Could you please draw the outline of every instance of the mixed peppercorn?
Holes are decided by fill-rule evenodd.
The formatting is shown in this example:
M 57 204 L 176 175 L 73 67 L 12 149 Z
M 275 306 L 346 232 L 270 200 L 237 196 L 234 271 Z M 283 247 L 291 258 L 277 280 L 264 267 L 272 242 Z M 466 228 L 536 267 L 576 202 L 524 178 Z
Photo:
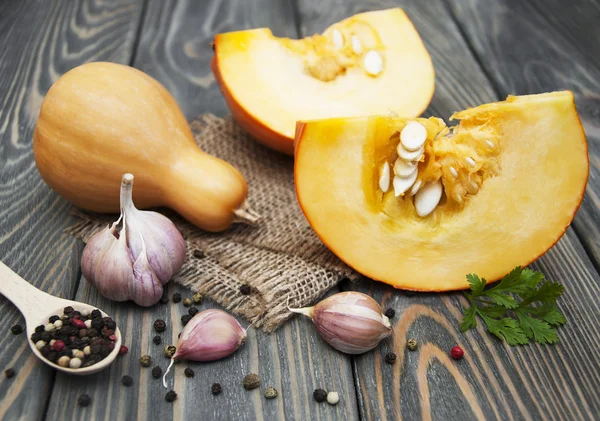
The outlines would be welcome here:
M 62 316 L 54 315 L 49 318 L 47 324 L 37 326 L 30 338 L 44 358 L 63 367 L 67 367 L 75 369 L 94 365 L 108 356 L 114 350 L 117 339 L 116 331 L 116 323 L 109 317 L 104 317 L 100 311 L 96 309 L 89 314 L 83 314 L 69 306 L 64 308 Z

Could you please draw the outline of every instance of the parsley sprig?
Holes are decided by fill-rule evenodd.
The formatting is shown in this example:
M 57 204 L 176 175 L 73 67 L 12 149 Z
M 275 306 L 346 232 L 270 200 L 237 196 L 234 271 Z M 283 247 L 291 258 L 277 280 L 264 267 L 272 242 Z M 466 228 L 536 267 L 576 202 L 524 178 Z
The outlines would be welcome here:
M 494 287 L 486 289 L 486 280 L 473 274 L 466 275 L 472 291 L 464 294 L 470 302 L 470 306 L 463 311 L 463 319 L 460 327 L 463 332 L 475 327 L 478 315 L 490 332 L 510 345 L 524 345 L 529 343 L 531 339 L 541 344 L 551 344 L 559 341 L 555 328 L 566 323 L 566 319 L 556 306 L 556 300 L 560 297 L 564 290 L 563 286 L 555 282 L 545 281 L 543 274 L 526 268 L 516 267 Z

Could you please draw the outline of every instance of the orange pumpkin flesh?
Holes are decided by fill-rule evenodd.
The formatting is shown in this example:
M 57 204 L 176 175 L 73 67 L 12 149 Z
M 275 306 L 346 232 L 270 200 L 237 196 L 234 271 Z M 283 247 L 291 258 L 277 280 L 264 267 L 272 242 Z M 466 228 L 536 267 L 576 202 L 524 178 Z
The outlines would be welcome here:
M 298 200 L 310 224 L 326 245 L 340 258 L 360 273 L 398 288 L 425 291 L 442 291 L 468 288 L 465 274 L 475 273 L 491 281 L 498 280 L 517 265 L 527 265 L 548 250 L 565 232 L 580 205 L 587 181 L 589 167 L 586 138 L 578 117 L 571 91 L 509 98 L 505 101 L 484 105 L 457 113 L 453 117 L 461 122 L 451 133 L 472 137 L 466 144 L 485 132 L 498 144 L 500 150 L 496 157 L 499 171 L 484 178 L 477 192 L 465 195 L 462 207 L 445 195 L 452 191 L 454 182 L 430 156 L 419 164 L 419 174 L 442 174 L 445 193 L 438 207 L 427 217 L 418 217 L 410 195 L 395 197 L 392 189 L 384 194 L 378 186 L 381 163 L 390 159 L 397 142 L 394 133 L 406 123 L 406 119 L 387 117 L 342 118 L 298 122 L 296 136 L 295 179 Z M 436 142 L 447 141 L 440 137 L 435 140 L 436 132 L 449 133 L 440 119 L 417 119 L 429 129 L 426 151 Z
M 215 54 L 211 66 L 233 116 L 242 127 L 267 147 L 293 155 L 294 130 L 296 121 L 341 116 L 347 117 L 379 114 L 412 117 L 420 115 L 430 102 L 434 89 L 434 71 L 430 57 L 412 23 L 400 8 L 359 14 L 331 26 L 322 34 L 300 40 L 277 38 L 266 28 L 218 34 L 214 41 Z M 363 68 L 364 55 L 371 49 L 382 53 L 384 64 L 382 72 L 376 76 L 369 75 Z M 342 49 L 334 47 L 332 39 L 334 29 L 343 34 L 344 44 Z M 352 36 L 357 36 L 361 43 L 361 53 L 356 53 L 352 48 Z M 335 67 L 343 62 L 343 68 Z

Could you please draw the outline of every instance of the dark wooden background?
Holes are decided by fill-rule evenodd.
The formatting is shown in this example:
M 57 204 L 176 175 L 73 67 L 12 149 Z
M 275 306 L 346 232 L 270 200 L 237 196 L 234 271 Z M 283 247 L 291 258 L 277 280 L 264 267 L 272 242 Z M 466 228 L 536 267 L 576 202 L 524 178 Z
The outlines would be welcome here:
M 318 0 L 205 0 L 201 1 L 121 0 L 36 1 L 2 0 L 0 4 L 0 259 L 39 288 L 62 297 L 80 299 L 99 306 L 120 321 L 130 352 L 106 371 L 86 379 L 56 373 L 35 359 L 23 336 L 9 334 L 10 325 L 24 322 L 16 307 L 0 296 L 0 371 L 14 366 L 17 376 L 9 381 L 0 375 L 0 417 L 4 420 L 163 420 L 222 419 L 369 420 L 418 419 L 579 420 L 600 418 L 600 306 L 600 228 L 600 44 L 600 2 L 589 0 L 408 0 L 404 1 Z M 72 67 L 88 61 L 106 60 L 133 65 L 160 80 L 174 95 L 189 119 L 207 111 L 221 116 L 229 113 L 209 68 L 212 35 L 219 32 L 267 26 L 278 36 L 300 37 L 322 31 L 332 23 L 358 12 L 402 6 L 416 25 L 433 58 L 437 76 L 435 97 L 427 113 L 447 117 L 453 111 L 514 95 L 571 88 L 576 94 L 578 108 L 588 136 L 591 166 L 589 183 L 581 209 L 564 238 L 532 266 L 567 288 L 559 306 L 570 322 L 558 332 L 562 341 L 556 346 L 507 347 L 480 328 L 464 335 L 457 330 L 463 301 L 459 294 L 419 294 L 410 296 L 373 282 L 339 286 L 366 291 L 397 312 L 393 338 L 366 355 L 351 357 L 333 351 L 315 334 L 309 321 L 296 318 L 270 336 L 251 330 L 246 345 L 229 359 L 209 364 L 179 364 L 176 368 L 175 387 L 180 399 L 171 405 L 164 402 L 164 390 L 138 362 L 139 356 L 148 352 L 164 369 L 168 363 L 152 340 L 151 322 L 159 317 L 178 325 L 183 307 L 166 305 L 147 310 L 106 301 L 82 280 L 79 267 L 82 244 L 62 232 L 72 221 L 68 204 L 41 181 L 32 158 L 32 133 L 43 96 L 57 78 Z M 276 400 L 265 400 L 260 391 L 246 392 L 240 387 L 242 376 L 251 371 L 261 374 L 263 386 L 272 385 L 281 393 Z M 336 407 L 313 402 L 312 391 L 317 387 L 338 391 L 342 400 Z M 463 361 L 449 360 L 448 351 L 457 342 L 466 351 Z M 89 408 L 77 407 L 76 398 L 86 392 L 94 399 Z M 406 337 L 418 339 L 420 346 L 418 353 L 404 350 Z M 383 354 L 393 350 L 400 357 L 394 366 L 383 363 Z M 223 394 L 214 398 L 209 391 L 213 381 L 223 384 Z M 134 386 L 125 389 L 119 382 L 124 373 L 134 377 Z M 186 379 L 181 373 L 189 365 L 196 371 L 195 379 Z M 169 331 L 162 338 L 174 343 L 178 331 Z M 181 288 L 170 284 L 170 294 Z

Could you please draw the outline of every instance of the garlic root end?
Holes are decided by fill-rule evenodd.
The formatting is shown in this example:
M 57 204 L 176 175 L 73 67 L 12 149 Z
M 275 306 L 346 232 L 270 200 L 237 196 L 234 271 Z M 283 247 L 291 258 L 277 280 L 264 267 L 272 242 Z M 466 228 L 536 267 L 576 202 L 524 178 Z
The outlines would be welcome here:
M 302 314 L 312 319 L 314 314 L 314 307 L 309 307 L 294 309 L 296 308 L 290 308 L 288 305 L 288 310 L 291 312 L 295 313 Z

